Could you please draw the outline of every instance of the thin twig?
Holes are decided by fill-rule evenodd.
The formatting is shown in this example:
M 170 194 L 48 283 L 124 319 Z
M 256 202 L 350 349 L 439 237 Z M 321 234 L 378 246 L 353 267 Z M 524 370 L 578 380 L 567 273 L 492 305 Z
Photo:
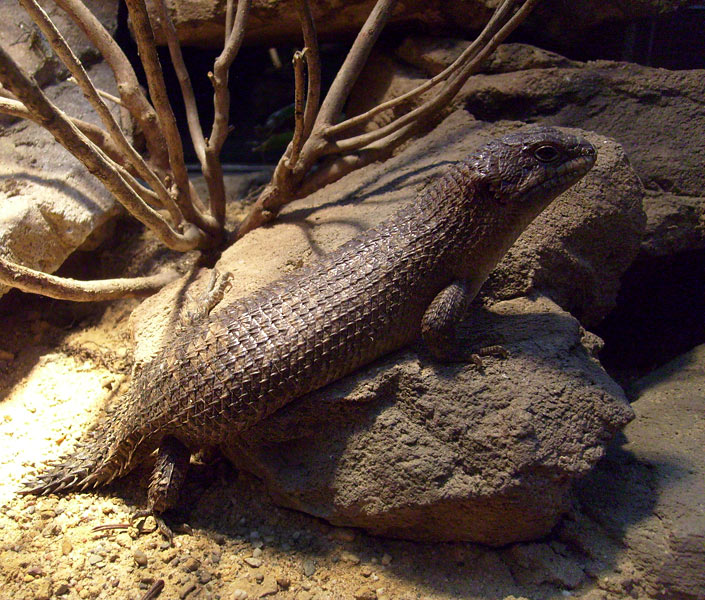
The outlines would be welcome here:
M 177 75 L 185 107 L 188 126 L 190 134 L 198 160 L 202 165 L 205 161 L 205 148 L 206 144 L 199 116 L 194 93 L 190 77 L 184 61 L 175 26 L 169 14 L 164 0 L 155 0 L 161 24 L 162 33 L 166 40 L 173 66 Z
M 55 0 L 56 4 L 73 20 L 96 47 L 103 58 L 113 71 L 121 99 L 144 134 L 151 162 L 159 168 L 164 170 L 168 169 L 168 160 L 165 141 L 154 110 L 143 93 L 134 70 L 126 56 L 110 34 L 90 10 L 79 0 Z
M 182 224 L 183 217 L 180 211 L 155 173 L 151 170 L 129 142 L 108 107 L 98 93 L 80 62 L 69 46 L 64 38 L 45 12 L 35 0 L 19 0 L 22 5 L 45 36 L 56 53 L 72 74 L 74 79 L 87 99 L 96 111 L 114 141 L 128 161 L 140 175 L 152 188 L 159 198 L 162 204 L 169 212 L 177 228 Z
M 305 142 L 310 136 L 319 107 L 321 86 L 321 71 L 320 54 L 316 31 L 309 2 L 309 0 L 297 0 L 297 9 L 303 33 L 306 63 L 307 67 L 307 90 L 302 141 Z
M 293 63 L 295 79 L 294 106 L 294 132 L 290 147 L 286 151 L 291 155 L 287 157 L 287 164 L 291 166 L 296 164 L 303 143 L 304 127 L 305 94 L 304 71 L 304 65 L 306 48 L 302 51 L 296 51 L 293 56 Z
M 134 278 L 125 278 L 90 281 L 82 281 L 54 276 L 10 262 L 4 258 L 0 256 L 0 283 L 13 287 L 25 292 L 40 294 L 57 299 L 83 302 L 107 300 L 130 297 L 140 297 L 152 294 L 179 276 L 177 272 L 170 270 L 166 270 L 151 276 Z
M 334 143 L 322 150 L 322 154 L 333 153 L 349 153 L 367 147 L 372 148 L 375 142 L 374 148 L 381 149 L 384 144 L 394 147 L 406 139 L 423 124 L 425 118 L 447 104 L 457 93 L 470 75 L 478 70 L 483 62 L 496 48 L 523 20 L 538 0 L 526 0 L 522 7 L 493 35 L 472 60 L 463 65 L 459 71 L 449 78 L 445 85 L 437 95 L 415 109 L 382 127 L 367 133 Z M 397 131 L 402 131 L 402 135 L 394 135 Z
M 476 55 L 495 33 L 509 10 L 510 10 L 517 0 L 504 0 L 503 4 L 496 10 L 481 33 L 461 54 L 451 65 L 430 79 L 410 91 L 376 106 L 367 111 L 325 129 L 323 134 L 326 139 L 331 139 L 341 133 L 369 122 L 371 118 L 382 112 L 392 109 L 422 94 L 438 84 L 446 80 Z
M 125 105 L 120 98 L 101 89 L 97 89 L 97 93 L 103 98 L 123 108 L 127 108 Z
M 158 579 L 160 580 L 155 581 L 148 591 L 139 599 L 142 600 L 153 600 L 157 598 L 160 594 L 164 587 L 165 583 L 163 579 Z
M 34 115 L 39 124 L 49 131 L 55 139 L 81 161 L 125 207 L 134 216 L 150 228 L 169 247 L 176 250 L 189 250 L 205 243 L 204 233 L 191 224 L 186 224 L 183 233 L 175 232 L 161 215 L 145 203 L 125 180 L 116 166 L 99 148 L 90 142 L 72 123 L 69 118 L 47 98 L 34 80 L 26 76 L 0 44 L 0 80 Z
M 353 86 L 362 70 L 375 43 L 388 20 L 391 16 L 396 0 L 379 0 L 371 12 L 356 38 L 344 62 L 334 80 L 319 111 L 314 127 L 329 125 L 335 122 L 338 118 Z
M 138 46 L 140 58 L 144 68 L 150 94 L 160 125 L 165 137 L 170 168 L 174 178 L 176 202 L 187 220 L 207 230 L 209 229 L 202 216 L 198 215 L 188 195 L 188 178 L 183 155 L 183 147 L 174 115 L 167 94 L 162 70 L 157 53 L 153 32 L 144 0 L 126 0 L 132 24 L 133 33 Z
M 231 29 L 221 53 L 215 61 L 212 73 L 208 73 L 214 89 L 214 118 L 210 136 L 207 141 L 203 171 L 209 190 L 211 212 L 218 223 L 223 224 L 225 217 L 225 193 L 222 169 L 219 157 L 223 144 L 229 132 L 230 93 L 228 87 L 228 73 L 231 66 L 238 53 L 244 39 L 246 25 L 252 0 L 239 0 Z
M 234 9 L 234 0 L 227 0 L 226 5 L 226 14 L 224 34 L 224 38 L 223 43 L 226 44 L 230 36 L 233 27 L 234 17 L 235 12 Z

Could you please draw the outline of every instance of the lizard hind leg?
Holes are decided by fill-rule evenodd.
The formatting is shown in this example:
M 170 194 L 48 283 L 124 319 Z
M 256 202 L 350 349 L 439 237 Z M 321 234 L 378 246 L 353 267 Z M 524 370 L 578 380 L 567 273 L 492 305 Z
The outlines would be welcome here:
M 147 508 L 136 512 L 132 517 L 132 521 L 150 516 L 154 518 L 158 529 L 171 544 L 173 544 L 173 534 L 160 514 L 175 506 L 178 501 L 180 491 L 186 477 L 191 455 L 190 450 L 175 437 L 168 436 L 163 438 L 157 450 L 155 462 L 150 480 L 147 497 Z
M 148 490 L 148 507 L 150 511 L 160 513 L 176 505 L 181 488 L 185 480 L 191 456 L 190 450 L 175 437 L 168 436 L 163 438 L 157 451 L 156 459 L 153 469 Z

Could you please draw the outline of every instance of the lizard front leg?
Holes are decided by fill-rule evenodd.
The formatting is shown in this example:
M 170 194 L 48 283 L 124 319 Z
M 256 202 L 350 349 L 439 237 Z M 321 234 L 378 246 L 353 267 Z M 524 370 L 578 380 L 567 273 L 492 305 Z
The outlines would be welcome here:
M 458 279 L 442 290 L 433 300 L 424 314 L 421 325 L 422 338 L 432 355 L 439 360 L 447 362 L 472 362 L 482 368 L 481 356 L 494 355 L 505 357 L 509 354 L 500 346 L 487 346 L 473 352 L 458 348 L 456 334 L 457 328 L 465 315 L 472 301 L 477 294 L 483 282 L 467 279 Z

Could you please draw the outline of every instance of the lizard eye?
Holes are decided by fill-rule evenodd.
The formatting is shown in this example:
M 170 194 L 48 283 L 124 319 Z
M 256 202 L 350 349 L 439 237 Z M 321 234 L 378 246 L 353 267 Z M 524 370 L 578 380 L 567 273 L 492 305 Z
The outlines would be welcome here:
M 559 158 L 560 153 L 556 148 L 550 145 L 542 145 L 534 150 L 534 156 L 540 161 L 545 163 L 549 163 L 554 161 Z

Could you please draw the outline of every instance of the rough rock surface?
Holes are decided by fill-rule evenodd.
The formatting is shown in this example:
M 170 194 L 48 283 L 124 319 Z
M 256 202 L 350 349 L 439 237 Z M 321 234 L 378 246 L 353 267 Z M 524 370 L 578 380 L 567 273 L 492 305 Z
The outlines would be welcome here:
M 491 313 L 472 313 L 467 322 L 470 332 L 485 341 L 497 335 L 512 356 L 504 361 L 490 360 L 481 373 L 473 365 L 441 365 L 412 353 L 395 354 L 372 367 L 291 404 L 248 431 L 246 435 L 227 448 L 227 456 L 236 465 L 261 477 L 278 503 L 324 518 L 334 524 L 360 527 L 385 536 L 427 540 L 469 540 L 496 546 L 539 537 L 549 532 L 566 508 L 572 481 L 586 474 L 603 455 L 605 442 L 633 416 L 621 390 L 585 351 L 578 322 L 545 298 L 530 300 L 522 298 L 495 304 Z
M 323 419 L 315 425 L 298 419 L 301 405 L 292 406 L 286 427 L 270 420 L 259 429 L 262 440 L 276 440 L 275 430 L 286 428 L 291 436 L 271 457 L 301 452 L 298 469 L 265 472 L 263 457 L 272 447 L 247 447 L 247 458 L 231 453 L 233 461 L 262 477 L 281 501 L 341 523 L 355 524 L 393 535 L 442 539 L 474 539 L 497 545 L 546 533 L 561 512 L 571 480 L 584 474 L 601 454 L 601 446 L 631 415 L 618 387 L 609 380 L 582 345 L 579 323 L 546 300 L 534 303 L 518 299 L 505 310 L 517 312 L 506 323 L 531 318 L 522 312 L 543 312 L 544 342 L 506 339 L 518 355 L 505 364 L 491 363 L 492 383 L 456 366 L 440 371 L 425 358 L 398 357 L 361 371 L 341 384 L 351 395 L 338 391 L 324 412 L 314 401 L 309 412 Z M 432 174 L 448 162 L 464 158 L 486 140 L 516 128 L 517 123 L 485 124 L 471 120 L 463 110 L 450 115 L 438 128 L 384 164 L 371 165 L 286 208 L 278 224 L 252 232 L 225 252 L 216 268 L 233 273 L 233 285 L 223 302 L 228 302 L 331 249 L 394 212 L 403 201 L 409 201 Z M 618 246 L 627 238 L 629 247 L 638 248 L 643 218 L 639 208 L 641 189 L 627 185 L 635 178 L 612 141 L 592 137 L 599 150 L 598 165 L 582 182 L 546 211 L 550 216 L 535 224 L 519 242 L 512 264 L 521 273 L 542 273 L 543 261 L 559 238 L 565 250 L 585 258 L 562 266 L 552 275 L 569 289 L 580 289 L 584 298 L 597 298 L 620 274 L 601 267 L 600 255 L 589 248 Z M 174 306 L 186 309 L 210 278 L 206 272 L 198 277 L 175 283 L 143 303 L 132 319 L 137 338 L 136 359 L 143 360 L 153 353 L 156 339 L 167 339 L 173 329 L 165 324 Z M 375 448 L 382 449 L 394 438 L 409 441 L 397 450 L 399 472 L 381 474 L 386 454 L 364 450 L 366 434 L 375 439 Z M 408 506 L 393 505 L 376 487 L 379 480 L 393 481 L 398 498 L 406 489 Z M 596 214 L 575 208 L 593 203 L 590 195 L 602 186 L 613 186 L 609 204 L 595 203 Z M 318 482 L 302 480 L 298 484 L 312 492 L 307 497 L 286 478 L 286 473 L 319 473 Z M 463 425 L 471 417 L 487 420 L 489 429 L 477 432 Z M 305 439 L 311 427 L 340 446 L 327 448 L 321 439 Z M 588 279 L 572 265 L 595 261 Z M 362 506 L 362 497 L 379 497 L 374 506 Z M 563 430 L 550 429 L 543 421 L 555 420 Z M 471 520 L 449 516 L 460 511 L 474 516 Z M 354 469 L 364 453 L 372 462 Z M 337 481 L 347 492 L 325 488 Z M 434 416 L 432 406 L 439 401 L 445 407 Z M 582 222 L 582 227 L 566 227 L 571 219 Z M 511 513 L 511 527 L 499 516 Z M 453 388 L 449 375 L 463 384 Z M 423 523 L 419 514 L 435 515 Z M 586 343 L 593 348 L 597 344 L 588 336 Z M 401 396 L 397 406 L 389 396 Z M 354 489 L 367 491 L 355 498 Z M 415 402 L 426 388 L 428 395 Z M 539 397 L 547 403 L 539 410 Z M 426 419 L 431 429 L 422 430 Z M 544 439 L 542 432 L 555 432 Z
M 62 64 L 55 56 L 50 46 L 23 8 L 14 0 L 0 0 L 0 37 L 5 48 L 24 70 L 35 78 L 41 87 L 68 77 L 68 72 Z M 44 8 L 62 33 L 74 52 L 84 64 L 91 64 L 99 61 L 99 56 L 94 47 L 62 10 L 51 3 L 43 2 Z M 84 0 L 84 4 L 95 14 L 110 33 L 114 33 L 117 27 L 118 0 Z
M 120 209 L 108 191 L 67 151 L 56 142 L 50 133 L 32 122 L 20 121 L 5 128 L 0 136 L 0 154 L 4 158 L 0 162 L 0 251 L 4 257 L 16 263 L 50 273 L 56 270 L 72 252 L 83 244 L 93 232 L 109 221 Z M 71 115 L 97 124 L 97 118 L 75 85 L 63 82 L 48 87 L 45 92 L 57 105 Z M 98 87 L 110 91 L 114 89 L 112 74 L 103 62 L 89 69 L 89 75 Z M 0 285 L 0 296 L 9 288 Z
M 552 125 L 579 127 L 612 138 L 621 144 L 629 160 L 650 193 L 644 206 L 648 216 L 648 228 L 644 251 L 648 254 L 662 254 L 670 248 L 678 251 L 701 248 L 704 229 L 705 149 L 695 132 L 705 130 L 705 91 L 701 83 L 705 74 L 702 70 L 672 71 L 610 61 L 582 63 L 564 60 L 558 55 L 520 44 L 508 44 L 500 47 L 482 73 L 470 78 L 454 101 L 479 119 L 489 121 L 515 120 Z M 350 104 L 354 113 L 366 110 L 369 106 L 405 92 L 444 68 L 467 46 L 465 41 L 412 37 L 402 42 L 394 52 L 383 54 L 376 62 L 376 68 L 363 71 L 359 95 L 354 92 Z
M 705 445 L 705 346 L 699 346 L 638 381 L 632 392 L 636 416 L 610 450 L 607 458 L 585 481 L 580 490 L 580 498 L 586 511 L 612 535 L 622 540 L 629 556 L 644 576 L 650 597 L 663 598 L 693 599 L 705 597 L 705 459 L 702 450 Z
M 687 0 L 584 0 L 568 3 L 557 0 L 550 0 L 537 8 L 528 25 L 546 38 L 565 43 L 567 37 L 575 37 L 601 22 L 637 19 L 674 9 L 688 4 Z M 453 2 L 409 0 L 396 5 L 390 25 L 416 31 L 451 32 L 461 31 L 474 33 L 484 25 L 498 3 L 487 0 L 457 0 Z M 225 2 L 210 2 L 206 0 L 170 0 L 168 4 L 181 41 L 190 44 L 218 47 L 222 45 Z M 246 39 L 252 42 L 271 44 L 300 41 L 300 26 L 293 0 L 254 0 Z M 319 34 L 323 39 L 343 36 L 355 36 L 374 4 L 373 0 L 327 1 L 312 0 L 311 5 Z
M 665 257 L 688 251 L 705 249 L 705 195 L 699 196 L 680 196 L 672 194 L 655 192 L 646 194 L 644 198 L 644 209 L 647 216 L 647 221 L 645 233 L 641 248 L 641 256 L 654 257 Z

